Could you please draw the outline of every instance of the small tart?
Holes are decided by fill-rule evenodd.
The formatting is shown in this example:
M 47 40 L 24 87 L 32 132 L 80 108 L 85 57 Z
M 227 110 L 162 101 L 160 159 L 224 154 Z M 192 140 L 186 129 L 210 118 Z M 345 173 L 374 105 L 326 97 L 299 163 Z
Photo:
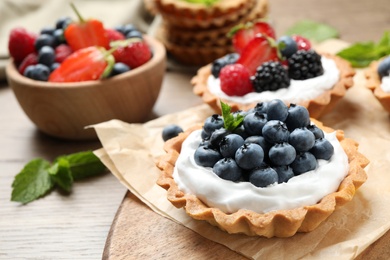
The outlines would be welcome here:
M 349 62 L 337 56 L 326 53 L 321 53 L 321 55 L 334 60 L 340 72 L 340 77 L 338 82 L 329 90 L 324 92 L 320 95 L 313 99 L 301 101 L 302 102 L 296 103 L 303 106 L 309 110 L 311 117 L 318 118 L 332 110 L 337 103 L 345 94 L 348 89 L 353 86 L 353 78 L 355 74 L 355 71 L 352 67 Z M 230 105 L 233 111 L 242 110 L 247 110 L 250 108 L 255 106 L 257 102 L 263 102 L 259 99 L 256 103 L 244 104 L 236 103 L 226 100 L 221 99 L 210 92 L 207 84 L 208 78 L 211 74 L 211 70 L 212 64 L 208 64 L 198 70 L 197 75 L 192 78 L 191 83 L 193 86 L 193 91 L 196 95 L 201 96 L 204 102 L 206 103 L 218 113 L 221 113 L 220 100 Z
M 377 70 L 379 65 L 380 61 L 372 61 L 368 69 L 366 70 L 365 75 L 367 80 L 366 82 L 366 86 L 372 91 L 374 95 L 381 104 L 385 110 L 389 112 L 390 114 L 390 93 L 385 92 L 382 88 L 381 85 L 381 80 Z
M 241 17 L 249 12 L 249 10 L 253 8 L 256 0 L 220 0 L 209 6 L 201 3 L 191 3 L 184 0 L 155 0 L 155 7 L 165 20 L 176 27 L 193 29 L 198 28 L 220 27 L 232 22 L 236 21 Z
M 156 163 L 162 172 L 157 182 L 157 184 L 167 190 L 167 198 L 175 207 L 179 208 L 183 207 L 188 215 L 197 220 L 204 220 L 215 226 L 231 234 L 242 233 L 251 236 L 278 237 L 290 237 L 299 232 L 309 232 L 313 230 L 329 217 L 337 208 L 352 200 L 356 190 L 366 181 L 367 177 L 364 168 L 369 162 L 367 158 L 358 152 L 358 144 L 353 140 L 344 137 L 343 131 L 338 130 L 336 135 L 341 145 L 348 157 L 349 171 L 347 175 L 342 181 L 337 191 L 325 196 L 317 204 L 305 206 L 288 210 L 277 210 L 266 213 L 259 213 L 249 210 L 241 209 L 231 214 L 227 214 L 217 208 L 209 207 L 194 195 L 185 193 L 180 190 L 173 177 L 173 173 L 176 161 L 180 153 L 182 144 L 191 132 L 202 127 L 201 124 L 193 127 L 176 137 L 167 141 L 163 147 L 167 153 Z M 333 132 L 333 129 L 326 127 L 319 121 L 312 119 L 315 124 L 326 132 Z

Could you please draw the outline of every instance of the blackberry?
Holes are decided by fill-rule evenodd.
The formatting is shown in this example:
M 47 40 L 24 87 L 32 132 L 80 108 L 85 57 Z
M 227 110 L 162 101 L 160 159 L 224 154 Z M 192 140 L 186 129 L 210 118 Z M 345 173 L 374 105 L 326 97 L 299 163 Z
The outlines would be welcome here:
M 251 80 L 254 88 L 256 92 L 271 91 L 275 91 L 282 88 L 287 88 L 290 84 L 290 80 L 288 74 L 286 70 L 280 62 L 269 61 L 264 63 L 258 67 L 254 76 L 251 76 Z
M 299 50 L 291 56 L 288 60 L 288 74 L 291 79 L 299 80 L 303 80 L 316 77 L 322 75 L 324 73 L 321 61 L 321 57 L 318 53 L 311 49 L 309 50 Z
M 212 75 L 216 78 L 218 78 L 220 73 L 221 69 L 227 65 L 235 63 L 238 59 L 239 58 L 239 54 L 237 53 L 230 53 L 226 55 L 214 61 L 213 60 L 211 72 L 212 70 Z

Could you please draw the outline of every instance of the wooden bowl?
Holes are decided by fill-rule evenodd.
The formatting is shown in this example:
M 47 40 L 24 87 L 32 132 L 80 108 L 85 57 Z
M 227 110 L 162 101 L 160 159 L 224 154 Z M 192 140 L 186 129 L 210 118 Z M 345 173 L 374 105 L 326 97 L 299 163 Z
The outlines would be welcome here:
M 44 133 L 56 137 L 73 140 L 84 140 L 97 138 L 95 131 L 91 128 L 87 129 L 84 127 L 113 119 L 117 119 L 131 123 L 137 123 L 146 120 L 152 109 L 159 94 L 166 67 L 166 51 L 163 45 L 158 41 L 145 35 L 144 38 L 152 49 L 153 55 L 152 59 L 143 65 L 128 72 L 103 80 L 72 83 L 57 83 L 36 81 L 23 76 L 18 72 L 11 59 L 6 68 L 7 80 L 23 110 L 34 124 Z

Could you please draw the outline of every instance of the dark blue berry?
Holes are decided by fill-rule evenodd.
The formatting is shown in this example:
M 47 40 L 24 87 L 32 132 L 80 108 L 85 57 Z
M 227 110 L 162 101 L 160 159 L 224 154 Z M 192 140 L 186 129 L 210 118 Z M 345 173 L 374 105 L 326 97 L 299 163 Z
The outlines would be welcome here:
M 119 28 L 119 30 L 122 34 L 126 36 L 126 35 L 132 31 L 137 30 L 137 27 L 132 24 L 126 24 L 122 26 L 120 30 Z M 120 27 L 114 27 L 117 29 Z
M 241 126 L 236 127 L 233 131 L 233 133 L 240 135 L 242 138 L 246 139 L 249 135 L 246 130 L 243 124 L 239 125 Z
M 261 146 L 265 154 L 269 154 L 268 153 L 269 150 L 272 146 L 273 145 L 266 141 L 264 137 L 260 135 L 256 136 L 250 136 L 245 139 L 245 143 L 253 143 L 257 144 Z
M 309 151 L 314 145 L 315 141 L 315 137 L 313 133 L 311 131 L 304 127 L 305 128 L 297 128 L 291 132 L 289 138 L 289 142 L 298 152 L 302 152 Z
M 46 26 L 42 28 L 40 32 L 40 34 L 44 34 L 53 35 L 53 33 L 55 30 L 56 29 L 50 26 Z
M 43 46 L 49 46 L 53 48 L 55 47 L 56 43 L 55 39 L 53 35 L 44 34 L 40 34 L 37 38 L 35 42 L 35 48 L 38 52 Z
M 272 184 L 278 183 L 278 175 L 276 171 L 270 167 L 260 167 L 253 169 L 250 174 L 249 181 L 254 185 L 257 187 L 266 187 Z
M 242 168 L 246 170 L 249 170 L 260 166 L 263 162 L 264 157 L 264 153 L 263 149 L 259 145 L 252 143 L 244 143 L 237 151 L 236 150 L 235 159 L 238 165 Z
M 262 134 L 266 141 L 272 144 L 277 143 L 289 142 L 288 141 L 288 140 L 290 133 L 287 128 L 287 127 L 284 122 L 277 120 L 269 120 L 264 126 L 262 132 Z
M 183 132 L 183 130 L 180 126 L 173 124 L 165 126 L 162 132 L 162 137 L 164 141 L 166 141 L 177 136 L 178 136 L 178 134 Z
M 211 70 L 212 74 L 215 78 L 218 78 L 220 73 L 221 69 L 226 66 L 226 65 L 235 63 L 238 59 L 239 58 L 239 54 L 237 53 L 231 53 L 213 61 Z
M 296 128 L 305 127 L 307 127 L 310 123 L 310 116 L 308 111 L 307 108 L 303 107 L 304 106 L 294 104 L 290 104 L 290 106 L 288 109 L 288 115 L 285 121 L 286 124 L 289 130 L 292 131 Z
M 333 146 L 327 139 L 323 138 L 319 138 L 318 140 L 317 138 L 313 147 L 310 151 L 317 159 L 320 159 L 329 160 L 332 156 L 334 152 L 334 148 Z
M 142 32 L 141 32 L 137 30 L 134 30 L 130 31 L 125 35 L 126 39 L 136 38 L 143 39 L 143 35 Z
M 212 133 L 212 132 L 223 127 L 224 125 L 223 117 L 217 114 L 213 114 L 213 115 L 209 117 L 205 120 L 203 128 L 205 132 L 209 134 L 210 136 Z
M 119 62 L 118 62 L 114 64 L 111 74 L 111 76 L 115 76 L 126 72 L 130 71 L 130 67 L 127 65 L 123 63 Z
M 244 144 L 244 140 L 240 135 L 234 134 L 229 134 L 222 138 L 222 139 L 219 145 L 220 147 L 220 152 L 224 158 L 234 158 L 237 150 L 239 148 Z
M 53 33 L 54 38 L 55 40 L 55 44 L 58 45 L 59 45 L 67 42 L 66 41 L 64 34 L 64 30 L 62 29 L 56 29 Z
M 289 166 L 277 166 L 272 168 L 277 172 L 278 176 L 278 183 L 289 182 L 287 181 L 293 177 L 294 177 L 294 173 L 291 167 Z
M 234 159 L 230 158 L 224 158 L 218 161 L 217 161 L 213 167 L 213 172 L 218 176 L 223 179 L 233 181 L 235 182 L 241 179 L 242 175 L 242 171 L 241 169 L 237 164 Z
M 293 146 L 288 143 L 278 143 L 271 147 L 268 155 L 270 160 L 273 164 L 277 166 L 288 165 L 292 163 L 295 159 L 296 155 L 296 151 Z
M 217 151 L 208 146 L 199 146 L 196 150 L 194 154 L 194 158 L 196 163 L 200 166 L 207 167 L 213 167 L 217 161 L 218 161 L 223 158 L 221 154 Z
M 261 102 L 257 103 L 255 107 L 252 110 L 255 112 L 264 113 L 262 114 L 267 114 L 268 108 L 268 102 Z
M 285 121 L 288 116 L 288 108 L 286 104 L 282 101 L 279 99 L 274 99 L 268 103 L 267 115 L 267 119 L 270 120 L 276 120 Z
M 294 54 L 298 50 L 298 46 L 297 44 L 292 37 L 288 36 L 284 35 L 286 36 L 282 36 L 277 40 L 277 44 L 282 55 L 283 56 L 287 58 L 288 58 Z
M 50 68 L 45 65 L 41 64 L 37 64 L 35 65 L 31 65 L 27 67 L 24 73 L 25 76 L 35 80 L 43 81 L 47 81 L 50 74 Z
M 220 129 L 215 130 L 211 135 L 209 139 L 210 143 L 213 147 L 219 148 L 219 145 L 222 139 L 226 136 L 230 134 L 231 134 L 231 132 L 224 128 L 220 128 Z
M 69 17 L 65 16 L 61 17 L 56 21 L 56 29 L 61 29 L 65 30 L 67 27 L 72 21 L 73 20 Z
M 299 175 L 308 171 L 310 171 L 316 169 L 317 165 L 317 161 L 313 154 L 312 154 L 309 152 L 301 152 L 303 153 L 298 153 L 294 161 L 290 165 L 293 170 L 295 175 Z
M 55 59 L 55 52 L 53 48 L 49 46 L 44 46 L 39 50 L 38 55 L 38 63 L 43 64 L 49 67 L 54 63 Z
M 390 56 L 389 56 L 385 58 L 379 63 L 378 68 L 377 70 L 380 77 L 381 78 L 390 75 Z
M 251 112 L 253 113 L 249 113 L 244 119 L 243 124 L 246 132 L 250 135 L 260 135 L 262 134 L 262 130 L 264 126 L 267 122 L 267 118 L 266 115 L 258 112 Z
M 60 66 L 60 63 L 56 62 L 52 63 L 50 67 L 50 71 L 52 72 Z
M 307 129 L 313 133 L 316 139 L 320 138 L 324 138 L 324 133 L 320 128 L 313 124 L 307 126 Z

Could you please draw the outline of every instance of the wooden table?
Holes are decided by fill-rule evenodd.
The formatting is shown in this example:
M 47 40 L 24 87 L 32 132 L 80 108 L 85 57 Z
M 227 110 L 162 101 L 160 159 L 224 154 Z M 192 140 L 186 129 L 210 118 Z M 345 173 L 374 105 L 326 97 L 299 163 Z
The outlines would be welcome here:
M 122 259 L 126 252 L 127 259 L 188 258 L 187 252 L 193 252 L 193 258 L 199 259 L 228 257 L 241 257 L 223 246 L 204 239 L 195 233 L 160 216 L 149 209 L 125 189 L 110 173 L 75 184 L 71 196 L 65 196 L 55 191 L 43 198 L 24 206 L 14 202 L 10 202 L 11 186 L 14 177 L 30 159 L 40 157 L 51 160 L 60 155 L 86 150 L 100 148 L 100 142 L 71 142 L 54 139 L 40 133 L 24 114 L 7 84 L 4 82 L 0 84 L 0 221 L 0 259 L 97 259 L 101 258 Z M 307 18 L 327 23 L 339 29 L 342 39 L 349 42 L 373 40 L 378 41 L 385 29 L 390 30 L 390 7 L 387 0 L 368 1 L 330 0 L 317 1 L 307 0 L 284 1 L 280 0 L 270 0 L 271 10 L 271 18 L 279 36 L 293 23 L 303 18 Z M 192 94 L 189 82 L 194 72 L 168 71 L 163 84 L 161 95 L 154 109 L 154 115 L 158 116 L 200 104 L 201 100 Z M 182 241 L 182 250 L 171 250 L 166 245 L 173 241 Z M 119 241 L 111 238 L 131 233 L 130 239 Z M 125 229 L 118 230 L 115 225 L 119 223 L 130 223 Z M 121 215 L 122 208 L 130 209 L 133 214 Z M 124 250 L 114 252 L 114 242 Z M 164 223 L 166 229 L 161 229 L 154 223 Z M 115 224 L 109 233 L 113 220 Z

